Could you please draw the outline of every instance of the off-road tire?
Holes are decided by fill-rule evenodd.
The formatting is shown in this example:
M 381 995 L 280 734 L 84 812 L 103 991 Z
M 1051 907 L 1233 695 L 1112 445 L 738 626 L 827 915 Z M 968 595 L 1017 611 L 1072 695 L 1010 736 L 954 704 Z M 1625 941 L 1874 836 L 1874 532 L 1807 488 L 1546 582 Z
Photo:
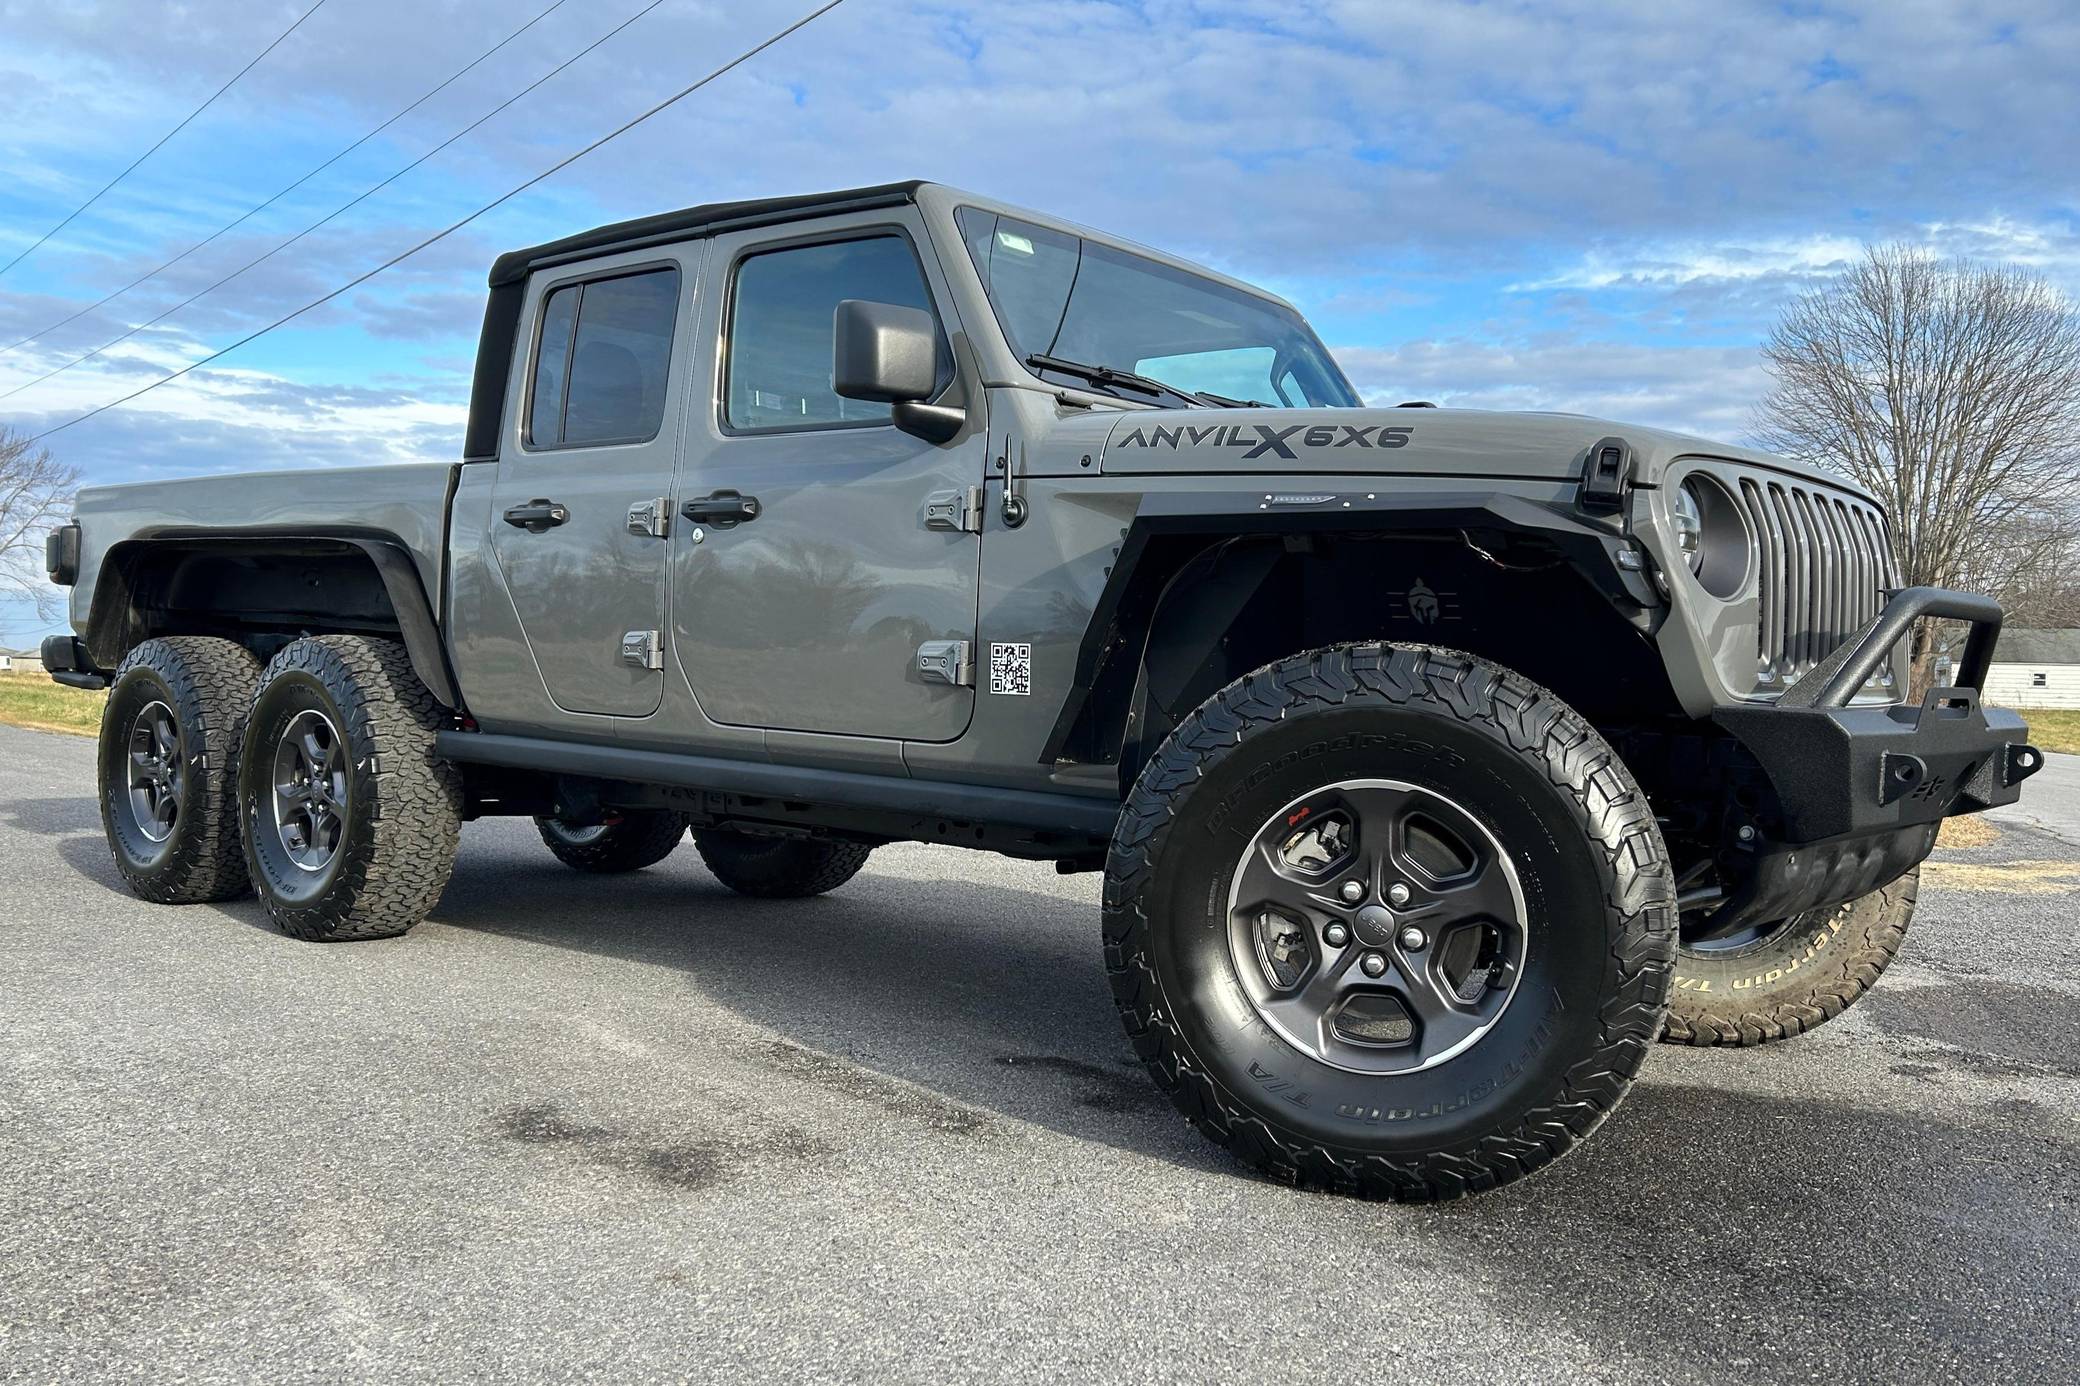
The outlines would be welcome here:
M 1104 885 L 1104 951 L 1119 1014 L 1155 1082 L 1206 1136 L 1274 1180 L 1397 1201 L 1443 1200 L 1508 1183 L 1550 1162 L 1592 1131 L 1622 1098 L 1662 1025 L 1675 943 L 1675 894 L 1665 847 L 1646 798 L 1612 748 L 1559 697 L 1507 669 L 1456 651 L 1373 643 L 1314 651 L 1262 668 L 1213 695 L 1168 736 L 1135 780 L 1110 846 Z M 1531 905 L 1521 983 L 1494 1029 L 1471 1048 L 1424 1072 L 1386 1075 L 1345 1072 L 1304 1053 L 1252 1018 L 1226 941 L 1226 892 L 1238 855 L 1265 819 L 1316 785 L 1369 775 L 1440 787 L 1483 817 L 1514 860 Z
M 757 836 L 725 830 L 693 830 L 694 843 L 707 869 L 730 890 L 752 898 L 795 899 L 820 895 L 847 883 L 865 864 L 872 850 L 871 845 L 853 842 Z
M 1842 1014 L 1875 984 L 1901 948 L 1917 902 L 1919 865 L 1881 889 L 1830 910 L 1811 912 L 1753 948 L 1722 956 L 1679 947 L 1663 1041 L 1698 1046 L 1754 1046 L 1796 1037 Z
M 134 893 L 147 901 L 166 904 L 200 903 L 238 898 L 250 889 L 240 845 L 234 792 L 236 757 L 260 663 L 247 649 L 228 640 L 195 635 L 149 639 L 135 647 L 119 664 L 105 705 L 99 743 L 98 788 L 103 825 L 116 867 Z M 181 792 L 170 834 L 160 843 L 143 836 L 129 807 L 129 739 L 139 713 L 156 701 L 170 709 L 178 734 Z
M 686 834 L 687 818 L 671 810 L 631 810 L 617 813 L 598 826 L 602 831 L 591 833 L 584 828 L 571 829 L 555 818 L 536 816 L 535 824 L 544 844 L 562 863 L 583 872 L 604 874 L 628 872 L 651 866 L 667 858 Z
M 402 935 L 431 912 L 449 880 L 458 844 L 463 797 L 459 771 L 434 755 L 435 737 L 447 713 L 416 676 L 401 643 L 371 637 L 328 635 L 300 639 L 280 650 L 263 673 L 246 725 L 238 788 L 248 871 L 275 924 L 287 935 L 311 941 L 365 940 Z M 301 881 L 280 854 L 274 818 L 272 768 L 277 742 L 288 720 L 306 708 L 325 713 L 343 736 L 347 787 L 342 835 L 332 864 L 315 884 Z

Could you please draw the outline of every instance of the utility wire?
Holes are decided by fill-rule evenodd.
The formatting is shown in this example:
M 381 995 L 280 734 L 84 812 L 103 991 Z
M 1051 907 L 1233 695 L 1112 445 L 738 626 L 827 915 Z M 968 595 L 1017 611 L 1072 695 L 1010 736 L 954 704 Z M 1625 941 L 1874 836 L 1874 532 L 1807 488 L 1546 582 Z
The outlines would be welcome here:
M 89 305 L 0 349 L 1 356 L 51 333 L 95 311 L 203 249 L 313 179 L 397 123 L 535 26 L 569 0 L 554 0 L 546 8 L 462 68 L 319 165 L 202 240 Z
M 62 230 L 113 188 L 208 108 L 325 4 L 326 0 L 317 1 L 241 69 L 121 172 L 37 240 L 0 267 L 0 276 L 4 274 Z
M 27 439 L 31 445 L 106 411 L 121 406 L 158 387 L 186 375 L 346 293 L 446 237 L 555 174 L 753 58 L 839 6 L 844 0 L 829 0 L 662 101 L 460 219 L 395 256 L 273 322 L 157 380 Z
M 266 261 L 368 199 L 485 124 L 659 6 L 665 0 L 649 0 L 641 8 L 539 78 L 404 166 L 300 231 L 193 294 L 91 350 L 1 393 L 2 401 L 96 357 L 167 318 Z

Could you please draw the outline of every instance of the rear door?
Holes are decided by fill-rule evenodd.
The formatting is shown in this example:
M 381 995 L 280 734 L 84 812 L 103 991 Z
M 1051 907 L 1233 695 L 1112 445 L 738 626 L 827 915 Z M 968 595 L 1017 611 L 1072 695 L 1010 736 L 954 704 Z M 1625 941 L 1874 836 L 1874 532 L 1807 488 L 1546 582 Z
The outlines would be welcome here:
M 518 423 L 503 439 L 491 516 L 491 547 L 544 685 L 557 708 L 572 714 L 650 715 L 660 704 L 668 617 L 669 497 L 679 447 L 701 245 L 635 252 L 535 275 L 523 321 L 531 326 Z
M 713 391 L 692 414 L 677 499 L 709 514 L 731 495 L 750 501 L 746 518 L 684 525 L 676 544 L 673 643 L 703 713 L 717 722 L 749 727 L 923 741 L 955 741 L 967 727 L 975 701 L 970 678 L 946 652 L 973 640 L 978 603 L 980 538 L 943 504 L 983 481 L 986 435 L 977 415 L 960 438 L 938 445 L 896 429 L 886 405 L 840 398 L 831 389 L 834 310 L 844 298 L 886 302 L 932 311 L 940 326 L 942 390 L 953 382 L 951 307 L 916 212 L 905 208 L 717 237 L 710 246 L 712 290 L 702 316 L 704 338 L 721 343 Z

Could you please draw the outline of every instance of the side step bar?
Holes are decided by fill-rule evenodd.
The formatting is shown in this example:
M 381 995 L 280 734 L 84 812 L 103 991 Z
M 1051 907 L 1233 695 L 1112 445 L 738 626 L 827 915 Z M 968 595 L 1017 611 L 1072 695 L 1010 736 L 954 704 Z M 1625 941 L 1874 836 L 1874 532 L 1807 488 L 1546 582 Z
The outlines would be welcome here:
M 501 734 L 447 730 L 437 734 L 436 754 L 455 762 L 658 785 L 971 822 L 999 827 L 1102 841 L 1110 837 L 1120 811 L 1117 802 L 1096 797 L 838 771 L 615 746 L 576 743 Z

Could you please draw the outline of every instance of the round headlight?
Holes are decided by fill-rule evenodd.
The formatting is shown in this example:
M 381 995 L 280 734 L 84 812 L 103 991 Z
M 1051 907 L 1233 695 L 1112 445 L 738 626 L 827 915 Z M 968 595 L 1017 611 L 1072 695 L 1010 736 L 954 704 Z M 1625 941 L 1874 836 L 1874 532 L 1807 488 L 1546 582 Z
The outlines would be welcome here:
M 1684 478 L 1671 496 L 1670 509 L 1675 545 L 1700 587 L 1723 601 L 1737 597 L 1749 573 L 1753 545 L 1749 527 L 1739 503 L 1720 481 L 1699 471 Z
M 1701 572 L 1705 559 L 1704 538 L 1704 512 L 1706 503 L 1694 478 L 1683 481 L 1676 494 L 1673 511 L 1676 545 L 1693 573 Z

